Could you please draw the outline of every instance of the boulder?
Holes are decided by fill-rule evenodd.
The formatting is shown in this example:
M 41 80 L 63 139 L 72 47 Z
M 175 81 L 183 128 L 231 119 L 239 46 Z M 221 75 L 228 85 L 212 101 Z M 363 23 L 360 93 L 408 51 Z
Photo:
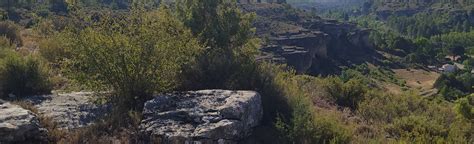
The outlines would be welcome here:
M 261 104 L 261 97 L 257 92 L 249 91 L 210 90 L 203 90 L 199 91 L 195 91 L 176 93 L 165 94 L 157 96 L 156 98 L 145 103 L 143 113 L 143 119 L 140 125 L 140 131 L 145 135 L 150 136 L 151 142 L 172 143 L 235 143 L 250 135 L 253 128 L 258 126 L 263 114 L 263 110 Z
M 38 109 L 38 113 L 44 116 L 52 119 L 57 125 L 59 129 L 68 130 L 84 127 L 92 124 L 99 118 L 105 115 L 110 109 L 110 105 L 98 105 L 91 102 L 91 97 L 95 93 L 87 92 L 74 92 L 74 93 L 33 96 L 25 99 L 30 102 Z
M 35 114 L 28 110 L 24 109 L 17 105 L 14 105 L 6 101 L 0 100 L 0 144 L 5 143 L 37 143 L 46 142 L 46 130 L 40 127 L 39 121 Z

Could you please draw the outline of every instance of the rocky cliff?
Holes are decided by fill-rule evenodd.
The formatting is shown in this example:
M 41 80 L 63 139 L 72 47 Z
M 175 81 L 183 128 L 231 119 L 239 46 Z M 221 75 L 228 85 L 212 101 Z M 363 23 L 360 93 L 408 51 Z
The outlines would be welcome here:
M 263 54 L 257 59 L 281 63 L 285 63 L 294 68 L 298 73 L 321 74 L 327 74 L 337 72 L 340 66 L 353 64 L 361 61 L 360 58 L 370 57 L 373 52 L 373 44 L 369 42 L 369 38 L 370 30 L 359 28 L 354 24 L 346 23 L 342 23 L 332 20 L 326 20 L 303 11 L 291 8 L 287 5 L 273 4 L 254 4 L 252 5 L 243 5 L 242 9 L 247 12 L 254 12 L 258 15 L 255 25 L 257 29 L 257 35 L 264 40 L 265 43 L 261 50 Z

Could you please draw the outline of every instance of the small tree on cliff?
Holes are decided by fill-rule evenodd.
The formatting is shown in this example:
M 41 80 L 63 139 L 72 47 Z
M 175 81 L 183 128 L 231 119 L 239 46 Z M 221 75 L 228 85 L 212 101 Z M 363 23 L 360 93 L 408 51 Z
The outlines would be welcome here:
M 194 35 L 198 36 L 201 43 L 208 47 L 200 57 L 196 66 L 191 67 L 188 72 L 186 80 L 188 88 L 235 88 L 245 84 L 241 80 L 248 78 L 250 69 L 253 69 L 253 57 L 258 43 L 258 39 L 254 38 L 255 29 L 251 26 L 255 16 L 254 14 L 244 14 L 236 5 L 236 1 L 220 0 L 178 0 L 176 6 L 176 12 L 178 16 L 185 25 L 190 28 Z M 248 85 L 248 79 L 246 81 Z
M 81 29 L 74 29 L 63 34 L 66 38 L 66 44 L 72 56 L 67 62 L 66 66 L 70 76 L 75 80 L 92 88 L 98 88 L 98 90 L 113 90 L 114 94 L 112 101 L 121 107 L 134 108 L 140 108 L 145 100 L 149 99 L 156 92 L 164 92 L 173 88 L 178 85 L 177 79 L 180 74 L 182 66 L 193 61 L 201 47 L 188 29 L 178 20 L 173 17 L 168 9 L 164 7 L 160 7 L 159 11 L 148 11 L 138 8 L 132 9 L 130 13 L 123 15 L 115 15 L 112 19 L 108 15 L 102 16 L 98 22 L 93 22 L 91 25 Z
M 454 58 L 457 56 L 463 56 L 465 52 L 465 47 L 459 46 L 454 46 L 449 49 L 449 53 L 453 56 L 453 60 L 457 60 Z

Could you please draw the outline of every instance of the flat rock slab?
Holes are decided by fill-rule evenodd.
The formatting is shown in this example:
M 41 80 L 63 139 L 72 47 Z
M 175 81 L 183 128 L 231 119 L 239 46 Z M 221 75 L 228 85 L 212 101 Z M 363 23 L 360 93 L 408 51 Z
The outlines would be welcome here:
M 0 144 L 5 143 L 31 143 L 35 142 L 36 143 L 45 142 L 46 138 L 46 130 L 40 127 L 39 121 L 35 114 L 28 110 L 24 109 L 21 107 L 2 100 L 0 100 Z
M 193 91 L 187 92 L 166 94 L 157 96 L 156 98 L 145 103 L 143 113 L 143 119 L 140 126 L 140 130 L 146 135 L 149 135 L 153 141 L 158 141 L 164 143 L 234 143 L 248 136 L 254 127 L 258 126 L 263 114 L 263 110 L 261 104 L 261 97 L 257 92 L 249 91 L 210 90 L 202 90 L 200 91 Z
M 79 128 L 91 125 L 99 118 L 106 114 L 110 108 L 105 105 L 97 105 L 90 101 L 91 97 L 95 93 L 87 92 L 73 92 L 75 93 L 60 94 L 37 96 L 28 97 L 27 101 L 31 102 L 38 110 L 39 114 L 48 117 L 52 118 L 52 120 L 58 124 L 58 128 L 67 130 Z

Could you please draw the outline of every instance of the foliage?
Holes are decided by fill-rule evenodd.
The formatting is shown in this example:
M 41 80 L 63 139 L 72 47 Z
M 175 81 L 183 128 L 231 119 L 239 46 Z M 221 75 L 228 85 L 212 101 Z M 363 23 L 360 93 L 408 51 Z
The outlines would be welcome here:
M 469 58 L 465 60 L 464 59 L 463 65 L 464 65 L 466 70 L 469 71 L 470 71 L 474 70 L 474 58 Z
M 372 124 L 378 125 L 375 127 L 382 127 L 385 134 L 402 142 L 423 143 L 431 143 L 435 142 L 450 143 L 465 143 L 469 141 L 471 136 L 472 131 L 470 129 L 471 124 L 468 122 L 456 119 L 455 113 L 451 108 L 453 104 L 443 101 L 431 100 L 418 96 L 413 93 L 408 93 L 401 95 L 382 94 L 381 92 L 372 91 L 368 96 L 366 100 L 361 103 L 357 112 L 362 118 Z
M 57 65 L 61 64 L 65 59 L 70 58 L 72 54 L 70 52 L 66 47 L 65 42 L 64 44 L 64 39 L 61 34 L 59 34 L 52 37 L 43 39 L 39 43 L 39 51 L 40 55 L 51 63 Z
M 314 105 L 312 105 L 313 98 L 317 98 L 321 96 L 315 88 L 320 84 L 324 82 L 316 78 L 308 76 L 299 76 L 289 73 L 280 73 L 276 78 L 277 82 L 275 84 L 281 87 L 279 87 L 286 96 L 289 107 L 291 110 L 289 115 L 285 115 L 285 113 L 280 113 L 275 123 L 276 128 L 279 130 L 280 134 L 283 138 L 284 142 L 291 143 L 347 143 L 351 141 L 352 129 L 347 125 L 343 123 L 338 115 L 331 111 L 316 110 Z M 285 112 L 284 110 L 279 112 Z
M 351 79 L 346 82 L 344 82 L 340 79 L 336 77 L 332 78 L 328 78 L 326 83 L 328 84 L 324 85 L 324 90 L 327 92 L 330 99 L 340 106 L 348 107 L 354 110 L 356 109 L 360 101 L 361 102 L 364 98 L 365 94 L 367 90 L 366 86 L 364 86 L 364 84 L 361 79 Z
M 351 139 L 350 135 L 350 131 L 346 128 L 333 116 L 323 113 L 318 113 L 313 109 L 311 104 L 309 100 L 305 97 L 298 97 L 292 97 L 292 109 L 293 107 L 292 115 L 292 119 L 286 123 L 280 118 L 277 119 L 276 126 L 292 143 L 300 143 L 304 144 L 317 143 L 349 143 Z
M 472 94 L 464 98 L 458 99 L 456 102 L 455 109 L 458 114 L 463 117 L 469 120 L 474 121 L 474 94 Z
M 472 84 L 474 83 L 474 78 L 471 73 L 470 71 L 460 71 L 453 73 L 443 74 L 437 79 L 434 85 L 436 87 L 440 89 L 440 93 L 446 100 L 450 101 L 454 101 L 459 98 L 467 95 L 468 94 L 473 92 Z
M 342 142 L 348 142 L 350 137 L 348 133 L 331 119 L 329 120 L 318 119 L 311 109 L 310 103 L 306 100 L 295 82 L 295 73 L 291 71 L 286 71 L 284 67 L 266 63 L 255 63 L 253 55 L 257 46 L 256 39 L 253 38 L 253 29 L 250 24 L 253 19 L 253 15 L 249 14 L 243 14 L 234 4 L 219 0 L 217 1 L 202 0 L 198 1 L 183 0 L 178 2 L 177 7 L 177 14 L 192 31 L 196 35 L 200 37 L 200 42 L 209 47 L 204 54 L 200 56 L 198 68 L 186 75 L 197 76 L 193 78 L 188 78 L 189 82 L 192 86 L 191 89 L 204 88 L 253 89 L 259 91 L 262 95 L 264 114 L 264 123 L 273 123 L 277 113 L 280 113 L 280 121 L 277 121 L 277 126 L 284 137 L 283 141 L 294 142 L 328 142 L 332 140 L 338 140 Z
M 187 74 L 185 87 L 193 89 L 206 88 L 224 88 L 237 89 L 239 86 L 246 87 L 246 78 L 249 78 L 255 70 L 254 58 L 255 52 L 258 46 L 259 40 L 254 38 L 254 29 L 252 26 L 252 22 L 255 16 L 252 14 L 244 14 L 237 6 L 235 2 L 222 0 L 178 0 L 176 6 L 176 14 L 191 30 L 195 36 L 198 36 L 201 43 L 208 47 L 199 57 L 197 65 L 190 68 Z
M 51 83 L 49 79 L 49 71 L 46 65 L 42 62 L 40 58 L 31 55 L 23 57 L 16 53 L 10 50 L 11 51 L 6 51 L 6 57 L 2 60 L 0 68 L 0 86 L 4 97 L 5 96 L 11 94 L 21 97 L 25 96 L 41 94 L 47 94 L 51 92 L 52 87 Z
M 411 116 L 403 117 L 395 119 L 395 121 L 390 125 L 387 128 L 388 133 L 393 136 L 397 138 L 404 139 L 410 141 L 417 142 L 428 143 L 432 141 L 436 141 L 437 137 L 440 136 L 447 135 L 447 131 L 444 129 L 442 125 L 436 123 L 436 121 L 424 116 L 415 116 Z
M 473 55 L 474 49 L 474 41 L 471 40 L 474 39 L 474 31 L 470 31 L 472 32 L 454 32 L 438 35 L 431 37 L 430 40 L 434 43 L 439 43 L 444 49 L 448 49 L 453 47 L 456 46 L 462 46 L 466 48 L 466 52 L 467 52 L 471 55 Z
M 12 43 L 16 44 L 20 46 L 22 45 L 22 41 L 19 30 L 19 26 L 15 25 L 13 22 L 7 21 L 4 21 L 0 22 L 0 36 L 4 36 L 10 40 L 10 43 Z
M 160 7 L 159 11 L 145 11 L 140 8 L 133 8 L 131 12 L 124 15 L 119 19 L 113 18 L 106 14 L 98 21 L 89 26 L 82 29 L 72 30 L 66 33 L 66 42 L 67 49 L 73 55 L 67 61 L 66 67 L 70 77 L 79 82 L 100 90 L 111 88 L 116 96 L 112 99 L 115 104 L 121 104 L 121 108 L 140 108 L 144 101 L 150 98 L 156 92 L 163 92 L 171 90 L 179 84 L 178 79 L 183 66 L 191 63 L 200 50 L 200 46 L 190 32 L 185 28 L 183 24 L 174 18 L 166 7 Z
M 57 13 L 67 13 L 68 11 L 68 5 L 67 0 L 48 0 L 50 7 L 50 11 Z
M 452 13 L 441 13 L 437 12 L 427 13 L 422 12 L 409 17 L 403 16 L 392 16 L 388 18 L 387 22 L 389 26 L 404 34 L 412 36 L 423 36 L 427 37 L 435 35 L 454 31 L 461 32 L 466 32 L 470 31 L 471 26 L 466 16 L 463 20 L 458 18 L 465 15 L 458 16 L 454 16 L 456 15 Z
M 4 55 L 8 53 L 4 51 L 7 51 L 13 49 L 14 49 L 14 46 L 15 45 L 11 44 L 10 39 L 4 36 L 0 36 L 0 59 L 4 58 L 6 56 Z

